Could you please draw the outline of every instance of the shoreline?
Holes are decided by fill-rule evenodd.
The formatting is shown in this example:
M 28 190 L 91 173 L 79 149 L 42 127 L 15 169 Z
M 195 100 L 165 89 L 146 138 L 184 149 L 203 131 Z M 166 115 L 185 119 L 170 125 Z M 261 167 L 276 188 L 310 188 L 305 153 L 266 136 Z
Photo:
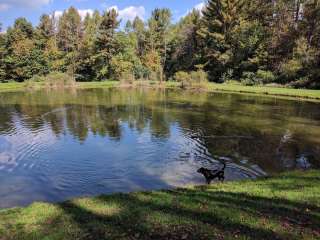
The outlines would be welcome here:
M 278 97 L 284 99 L 299 100 L 303 100 L 316 102 L 320 102 L 320 90 L 298 89 L 284 88 L 280 87 L 258 86 L 245 86 L 234 84 L 228 84 L 208 83 L 204 88 L 196 91 L 201 92 L 209 92 L 234 93 L 250 95 L 259 96 L 265 96 Z M 81 89 L 108 88 L 116 87 L 125 88 L 131 87 L 132 88 L 140 87 L 155 88 L 180 89 L 179 83 L 175 82 L 165 82 L 162 86 L 158 86 L 154 83 L 147 84 L 143 85 L 144 84 L 138 81 L 135 85 L 121 86 L 118 81 L 105 81 L 103 82 L 78 82 L 78 88 Z M 25 87 L 25 83 L 0 83 L 0 93 L 3 92 L 21 91 L 26 89 Z M 185 89 L 185 91 L 195 91 L 191 89 Z M 41 88 L 41 84 L 39 84 L 39 88 Z
M 1 239 L 80 239 L 236 239 L 317 239 L 320 235 L 319 223 L 320 211 L 320 173 L 318 169 L 308 171 L 297 171 L 281 174 L 270 178 L 213 184 L 209 186 L 197 186 L 168 190 L 105 195 L 94 197 L 76 199 L 56 204 L 44 203 L 35 203 L 27 207 L 0 210 L 0 233 Z

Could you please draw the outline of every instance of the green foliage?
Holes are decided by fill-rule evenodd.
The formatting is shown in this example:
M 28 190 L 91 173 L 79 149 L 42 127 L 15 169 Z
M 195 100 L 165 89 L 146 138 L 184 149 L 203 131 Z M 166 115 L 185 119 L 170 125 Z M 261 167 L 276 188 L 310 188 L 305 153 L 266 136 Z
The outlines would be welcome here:
M 257 83 L 258 82 L 265 84 L 271 83 L 275 81 L 276 79 L 275 75 L 272 73 L 274 72 L 262 70 L 258 70 L 256 74 Z
M 74 7 L 70 7 L 69 9 L 65 11 L 59 20 L 57 37 L 58 39 L 58 45 L 61 51 L 71 52 L 79 49 L 80 43 L 80 38 L 82 34 L 81 22 L 81 18 L 79 12 Z
M 95 50 L 95 70 L 97 74 L 97 78 L 100 80 L 104 80 L 110 78 L 112 73 L 111 66 L 111 61 L 116 51 L 115 30 L 119 25 L 119 21 L 117 20 L 118 14 L 113 8 L 112 10 L 104 12 L 104 13 L 101 19 L 101 23 L 99 25 L 95 42 L 96 49 Z
M 156 82 L 172 78 L 179 71 L 189 72 L 196 71 L 199 67 L 210 74 L 210 81 L 221 82 L 237 81 L 250 85 L 276 83 L 295 87 L 320 88 L 320 2 L 312 0 L 295 1 L 291 0 L 265 1 L 233 0 L 208 0 L 202 12 L 194 9 L 176 23 L 172 23 L 172 14 L 168 8 L 156 8 L 145 22 L 138 17 L 127 22 L 124 29 L 119 29 L 120 22 L 115 9 L 104 11 L 101 16 L 98 10 L 82 19 L 76 7 L 69 7 L 59 19 L 46 14 L 41 16 L 38 26 L 34 27 L 25 18 L 18 18 L 12 27 L 9 27 L 5 33 L 0 34 L 0 82 L 11 80 L 22 82 L 31 78 L 35 75 L 44 75 L 56 71 L 68 73 L 78 81 L 100 81 L 110 79 L 121 79 L 122 73 L 132 73 L 136 79 L 148 79 Z
M 67 88 L 74 88 L 76 85 L 75 80 L 69 75 L 65 73 L 57 72 L 53 72 L 45 76 L 42 76 L 36 75 L 26 82 L 26 87 L 29 88 L 36 88 L 40 86 L 39 83 L 43 83 L 41 84 L 46 88 L 50 89 Z
M 232 69 L 228 69 L 227 71 L 222 74 L 221 80 L 223 83 L 227 83 L 228 82 L 233 81 L 234 77 L 234 70 Z
M 181 71 L 180 71 L 176 73 L 175 72 L 174 79 L 174 80 L 181 83 L 181 87 L 184 88 L 186 88 L 190 86 L 191 81 L 191 77 L 189 73 Z
M 255 73 L 253 72 L 244 72 L 241 79 L 241 83 L 246 86 L 251 86 L 260 84 L 260 83 L 257 78 Z
M 174 80 L 181 83 L 181 87 L 184 88 L 205 88 L 208 81 L 208 77 L 207 73 L 202 70 L 197 70 L 199 71 L 193 71 L 189 73 L 187 72 L 181 71 L 177 72 L 174 76 Z
M 120 78 L 120 84 L 123 85 L 132 85 L 134 83 L 135 79 L 135 77 L 133 73 L 131 72 L 122 72 Z

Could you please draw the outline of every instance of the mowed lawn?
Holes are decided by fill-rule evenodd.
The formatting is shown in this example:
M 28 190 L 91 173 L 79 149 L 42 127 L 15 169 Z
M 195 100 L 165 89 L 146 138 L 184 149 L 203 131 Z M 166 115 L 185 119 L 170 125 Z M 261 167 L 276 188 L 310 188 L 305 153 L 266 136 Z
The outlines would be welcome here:
M 59 239 L 196 239 L 286 239 L 290 240 L 313 239 L 320 239 L 320 171 L 315 170 L 307 172 L 298 171 L 281 175 L 276 177 L 250 181 L 230 182 L 222 184 L 216 182 L 210 186 L 191 187 L 182 189 L 124 194 L 78 199 L 58 204 L 36 203 L 28 207 L 0 211 L 0 240 L 12 240 L 27 239 L 33 240 L 42 239 L 50 240 Z

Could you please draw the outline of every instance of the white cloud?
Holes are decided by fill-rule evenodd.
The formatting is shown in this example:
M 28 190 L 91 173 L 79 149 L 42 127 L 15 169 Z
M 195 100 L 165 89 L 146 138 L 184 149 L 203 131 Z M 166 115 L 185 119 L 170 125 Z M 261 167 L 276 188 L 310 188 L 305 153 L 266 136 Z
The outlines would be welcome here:
M 82 20 L 86 17 L 87 13 L 88 14 L 91 16 L 93 15 L 94 11 L 95 10 L 89 9 L 78 9 L 79 15 L 80 15 Z M 59 19 L 63 14 L 63 11 L 57 10 L 59 11 L 55 11 L 54 13 L 54 17 L 55 19 Z
M 200 11 L 201 14 L 201 12 L 205 7 L 206 6 L 204 2 L 202 2 L 196 5 L 190 10 L 188 10 L 184 15 L 180 16 L 183 17 L 187 16 L 190 12 L 191 14 L 192 10 L 195 10 L 193 9 Z
M 51 0 L 0 0 L 0 11 L 5 11 L 11 8 L 35 8 L 40 7 L 48 4 L 53 1 Z
M 144 18 L 146 11 L 144 7 L 142 6 L 130 6 L 125 8 L 121 10 L 119 10 L 118 6 L 112 6 L 108 8 L 108 10 L 115 9 L 118 13 L 120 18 L 124 20 L 134 20 L 134 18 L 138 16 L 139 18 L 144 19 Z
M 193 8 L 200 11 L 205 7 L 205 3 L 203 2 L 198 4 Z
M 81 16 L 82 20 L 83 19 L 87 16 L 88 13 L 91 17 L 93 15 L 94 11 L 95 10 L 89 9 L 82 9 L 84 10 L 79 9 L 78 11 L 80 16 Z
M 5 11 L 9 9 L 10 7 L 10 5 L 6 3 L 0 3 L 0 11 Z
M 54 15 L 52 16 L 56 19 L 58 19 L 62 16 L 63 12 L 64 11 L 56 11 L 50 16 Z

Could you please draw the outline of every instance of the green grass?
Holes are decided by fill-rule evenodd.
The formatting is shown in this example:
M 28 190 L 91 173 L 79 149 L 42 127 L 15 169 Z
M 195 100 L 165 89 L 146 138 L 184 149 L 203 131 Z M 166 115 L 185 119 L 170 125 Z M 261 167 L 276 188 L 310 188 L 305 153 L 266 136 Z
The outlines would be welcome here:
M 80 82 L 78 83 L 78 87 L 82 89 L 99 88 L 107 88 L 114 87 L 120 84 L 119 83 L 118 81 L 104 81 L 102 82 Z
M 273 178 L 250 181 L 230 182 L 223 184 L 213 184 L 209 187 L 205 186 L 163 191 L 142 192 L 78 199 L 57 204 L 36 203 L 26 208 L 19 208 L 0 211 L 0 240 L 12 240 L 27 239 L 33 240 L 42 239 L 50 240 L 65 239 L 223 239 L 300 239 L 320 239 L 320 171 L 287 173 Z
M 246 86 L 235 84 L 225 84 L 209 83 L 208 86 L 208 90 L 211 91 L 218 91 L 239 92 L 244 93 L 261 94 L 277 96 L 292 97 L 301 98 L 316 99 L 320 100 L 320 90 L 297 89 L 286 88 L 282 87 L 257 86 Z
M 25 83 L 11 82 L 9 83 L 0 83 L 0 92 L 6 91 L 10 91 L 23 90 L 25 87 Z
M 260 86 L 245 86 L 238 84 L 226 84 L 208 83 L 205 89 L 210 92 L 218 91 L 239 93 L 254 94 L 265 95 L 286 97 L 303 99 L 320 100 L 320 90 L 296 89 L 286 88 L 282 87 Z M 102 82 L 82 82 L 78 83 L 79 88 L 83 89 L 102 88 L 107 88 L 119 86 L 119 81 L 104 81 Z M 23 90 L 25 86 L 25 83 L 0 83 L 0 92 L 6 91 Z M 164 87 L 171 88 L 179 88 L 180 84 L 176 82 L 166 82 Z M 151 84 L 150 86 L 155 86 L 155 84 Z

